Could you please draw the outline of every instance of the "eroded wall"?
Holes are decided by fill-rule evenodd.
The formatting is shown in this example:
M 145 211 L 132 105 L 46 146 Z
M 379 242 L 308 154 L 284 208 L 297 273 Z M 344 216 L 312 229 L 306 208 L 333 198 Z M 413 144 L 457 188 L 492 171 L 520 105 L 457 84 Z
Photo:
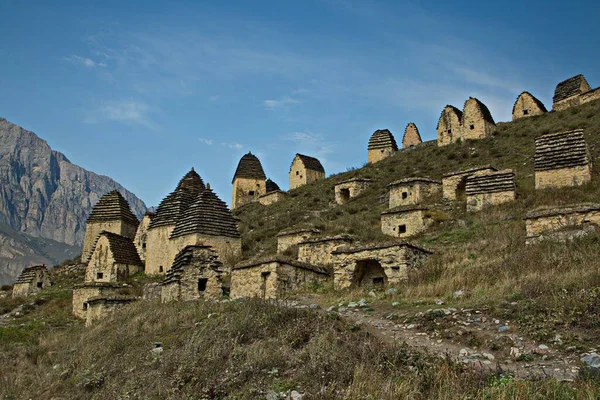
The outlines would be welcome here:
M 558 169 L 535 171 L 535 188 L 538 189 L 555 188 L 569 186 L 579 186 L 591 181 L 591 166 L 589 165 L 575 167 Z
M 432 222 L 431 218 L 427 217 L 425 210 L 414 210 L 410 211 L 381 214 L 381 225 L 382 233 L 386 235 L 401 238 L 409 237 L 419 233 L 425 230 L 430 226 Z M 401 228 L 401 226 L 405 226 L 405 231 Z
M 266 181 L 261 179 L 239 178 L 235 178 L 233 182 L 232 193 L 232 201 L 231 206 L 232 210 L 237 208 L 245 204 L 258 201 L 260 196 L 266 194 Z

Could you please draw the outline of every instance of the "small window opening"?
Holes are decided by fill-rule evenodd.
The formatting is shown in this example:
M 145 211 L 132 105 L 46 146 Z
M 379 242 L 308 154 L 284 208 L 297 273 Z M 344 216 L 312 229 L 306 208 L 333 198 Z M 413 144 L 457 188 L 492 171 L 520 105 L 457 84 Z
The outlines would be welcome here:
M 88 308 L 88 303 L 86 302 L 84 302 L 82 308 L 85 312 Z
M 398 270 L 401 268 L 398 266 L 392 266 L 391 269 L 394 270 Z
M 451 134 L 452 132 L 451 128 L 450 130 L 449 128 L 447 131 L 448 134 Z
M 382 277 L 375 277 L 377 278 L 373 278 L 373 284 L 376 285 L 383 285 L 384 283 L 384 278 Z
M 406 192 L 402 192 L 402 199 L 407 199 L 408 197 L 408 193 Z
M 528 115 L 529 114 L 529 110 L 523 110 L 523 114 L 526 115 Z
M 43 284 L 43 282 L 37 282 L 37 288 L 42 288 Z
M 296 175 L 299 175 L 299 171 L 296 171 Z
M 254 196 L 255 192 L 253 191 L 249 191 L 249 195 L 252 196 Z
M 302 177 L 304 176 L 300 175 L 300 179 L 304 178 Z
M 399 225 L 398 230 L 399 233 L 406 233 L 407 229 L 405 224 L 401 225 Z
M 383 154 L 384 152 L 383 148 L 382 150 L 379 151 Z
M 471 124 L 470 127 L 471 130 L 474 130 L 475 129 L 475 125 Z
M 159 266 L 159 272 L 161 272 L 162 274 L 163 270 L 163 266 L 161 266 L 163 265 Z
M 200 278 L 198 281 L 198 291 L 202 293 L 203 292 L 207 289 L 206 288 L 208 280 L 207 278 Z
M 97 279 L 103 279 L 103 276 L 104 274 L 100 272 L 98 272 L 97 275 Z
M 145 249 L 146 249 L 146 243 L 142 243 L 142 248 Z
M 265 271 L 267 272 L 262 272 L 261 275 L 263 278 L 267 278 L 271 273 L 270 271 Z

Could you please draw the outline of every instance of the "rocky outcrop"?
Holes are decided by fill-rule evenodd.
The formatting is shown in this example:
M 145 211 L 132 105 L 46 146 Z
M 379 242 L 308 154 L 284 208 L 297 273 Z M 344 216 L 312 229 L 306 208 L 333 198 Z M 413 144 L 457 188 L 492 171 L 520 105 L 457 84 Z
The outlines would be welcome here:
M 49 145 L 35 134 L 0 117 L 0 222 L 29 237 L 49 239 L 56 242 L 74 247 L 81 246 L 85 233 L 86 219 L 94 204 L 107 192 L 116 189 L 126 198 L 137 217 L 142 217 L 147 207 L 142 201 L 109 177 L 98 175 L 73 164 L 62 154 L 51 149 Z M 0 275 L 16 278 L 24 265 L 17 256 L 11 263 L 10 273 L 5 272 L 8 264 L 0 263 Z M 6 239 L 4 251 L 17 251 L 10 244 L 11 240 Z M 21 248 L 18 252 L 29 252 Z M 25 242 L 19 241 L 19 246 Z

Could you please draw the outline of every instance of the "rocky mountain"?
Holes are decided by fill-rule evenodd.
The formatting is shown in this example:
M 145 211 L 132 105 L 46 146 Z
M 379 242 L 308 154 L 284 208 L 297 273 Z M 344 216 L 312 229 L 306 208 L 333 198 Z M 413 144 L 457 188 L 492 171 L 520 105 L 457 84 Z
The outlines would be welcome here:
M 85 231 L 85 221 L 93 206 L 103 194 L 114 189 L 118 189 L 128 201 L 134 213 L 141 217 L 146 210 L 145 204 L 133 194 L 109 177 L 96 174 L 71 163 L 62 153 L 52 150 L 48 144 L 34 133 L 26 130 L 0 117 L 0 284 L 14 280 L 24 266 L 32 262 L 44 262 L 51 265 L 80 253 Z

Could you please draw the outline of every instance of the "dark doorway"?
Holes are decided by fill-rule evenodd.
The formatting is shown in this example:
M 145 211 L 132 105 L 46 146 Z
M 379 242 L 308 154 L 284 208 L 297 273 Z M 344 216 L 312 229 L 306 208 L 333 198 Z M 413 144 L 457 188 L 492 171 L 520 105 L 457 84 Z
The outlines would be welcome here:
M 340 196 L 342 203 L 346 203 L 350 198 L 350 189 L 345 188 L 340 190 Z
M 455 193 L 456 201 L 466 201 L 466 185 L 467 177 L 463 177 L 457 185 L 455 191 Z
M 207 285 L 208 279 L 206 278 L 202 278 L 198 279 L 198 290 L 201 294 L 205 292 Z
M 261 298 L 265 299 L 266 297 L 266 291 L 267 281 L 271 273 L 272 272 L 267 271 L 261 273 Z
M 387 276 L 383 268 L 377 260 L 369 259 L 371 260 L 364 260 L 356 262 L 356 267 L 355 265 L 353 284 L 358 286 L 369 285 L 383 285 L 387 283 Z

